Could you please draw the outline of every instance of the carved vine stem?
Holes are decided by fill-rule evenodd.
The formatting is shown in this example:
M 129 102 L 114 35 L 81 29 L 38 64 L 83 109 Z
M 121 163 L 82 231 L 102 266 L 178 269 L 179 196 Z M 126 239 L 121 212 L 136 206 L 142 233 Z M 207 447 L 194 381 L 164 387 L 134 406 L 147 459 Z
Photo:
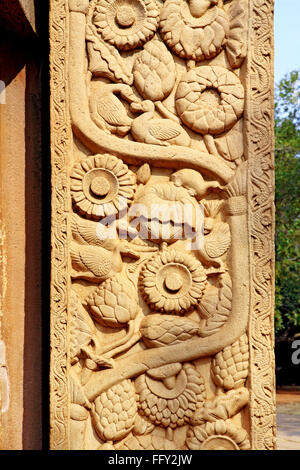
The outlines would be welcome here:
M 208 151 L 213 155 L 218 156 L 218 153 L 213 136 L 209 134 L 207 134 L 203 136 L 203 139 Z
M 247 328 L 249 311 L 249 261 L 246 204 L 245 197 L 239 196 L 243 201 L 242 210 L 232 210 L 227 219 L 230 225 L 232 238 L 235 242 L 232 247 L 231 254 L 231 268 L 233 283 L 233 291 L 232 310 L 227 322 L 216 334 L 206 338 L 194 338 L 176 345 L 142 351 L 116 361 L 114 369 L 95 372 L 85 387 L 85 392 L 88 399 L 92 401 L 102 392 L 125 379 L 132 378 L 150 369 L 175 362 L 182 362 L 195 360 L 201 357 L 213 355 L 230 345 L 244 334 Z M 228 200 L 229 208 L 231 199 L 235 202 L 235 197 Z
M 92 153 L 110 152 L 120 157 L 128 164 L 140 164 L 146 162 L 161 167 L 191 168 L 202 171 L 210 176 L 220 179 L 226 183 L 232 178 L 233 172 L 221 158 L 204 152 L 200 152 L 190 148 L 177 146 L 165 147 L 124 140 L 101 131 L 91 119 L 88 104 L 88 97 L 85 78 L 86 67 L 85 56 L 86 13 L 78 8 L 70 12 L 70 49 L 69 76 L 70 114 L 73 131 Z
M 101 353 L 106 355 L 104 357 L 111 358 L 127 350 L 139 341 L 141 337 L 139 330 L 141 322 L 143 318 L 142 312 L 140 312 L 136 319 L 129 322 L 128 327 L 128 331 L 126 335 L 122 339 L 115 342 L 107 346 Z
M 180 124 L 181 123 L 180 119 L 176 115 L 169 111 L 161 101 L 156 101 L 155 104 L 156 108 L 164 118 L 170 119 Z

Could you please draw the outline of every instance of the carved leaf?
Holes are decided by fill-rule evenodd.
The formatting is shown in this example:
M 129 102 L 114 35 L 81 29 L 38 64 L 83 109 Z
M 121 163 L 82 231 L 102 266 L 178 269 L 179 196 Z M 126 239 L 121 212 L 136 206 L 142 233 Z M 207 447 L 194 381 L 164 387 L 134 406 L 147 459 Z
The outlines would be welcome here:
M 143 50 L 137 57 L 133 69 L 134 83 L 138 91 L 145 99 L 149 99 L 153 101 L 160 101 L 166 98 L 172 90 L 175 84 L 175 66 L 173 58 L 171 54 L 163 43 L 156 39 L 153 40 L 145 45 Z
M 209 336 L 213 334 L 219 330 L 224 324 L 226 322 L 231 311 L 232 297 L 232 283 L 229 274 L 226 273 L 222 275 L 220 282 L 219 296 L 217 298 L 217 304 L 211 296 L 214 292 L 208 291 L 208 299 L 205 294 L 199 307 L 202 313 L 202 303 L 205 308 L 205 316 L 209 317 L 204 328 L 199 335 L 202 337 Z
M 75 374 L 71 372 L 69 376 L 70 395 L 71 403 L 74 404 L 87 407 L 87 408 L 91 408 L 88 400 L 85 395 L 83 388 L 80 383 L 78 378 Z
M 247 179 L 248 163 L 247 161 L 239 165 L 235 173 L 233 178 L 230 181 L 226 187 L 226 191 L 229 197 L 234 197 L 238 196 L 245 195 L 247 190 Z
M 95 76 L 99 76 L 107 78 L 117 83 L 122 83 L 130 85 L 133 83 L 133 77 L 121 56 L 116 48 L 108 43 L 103 41 L 100 37 L 96 37 L 88 26 L 87 31 L 87 47 L 89 59 L 89 69 Z
M 80 300 L 77 295 L 73 290 L 71 293 L 70 310 L 71 314 L 70 333 L 70 354 L 72 360 L 80 351 L 80 347 L 88 345 L 94 333 L 95 329 L 92 319 L 90 318 L 88 314 L 82 306 Z
M 201 317 L 206 319 L 212 317 L 216 312 L 219 299 L 218 292 L 218 288 L 214 286 L 209 286 L 206 290 L 201 302 L 198 307 L 198 310 L 201 315 Z
M 246 56 L 247 50 L 247 19 L 246 15 L 247 9 L 247 2 L 244 0 L 236 0 L 230 5 L 229 12 L 229 16 L 230 18 L 228 35 L 227 36 L 226 51 L 229 62 L 232 68 L 236 68 L 240 67 L 243 61 Z
M 205 245 L 207 254 L 212 258 L 216 258 L 221 256 L 225 254 L 229 247 L 231 242 L 231 238 L 230 231 L 228 224 L 223 222 L 219 222 L 215 224 L 215 225 L 212 231 L 206 238 Z
M 204 208 L 204 212 L 206 217 L 211 218 L 216 218 L 218 215 L 222 207 L 223 203 L 223 201 L 217 200 L 205 200 L 207 201 L 202 201 L 202 204 Z
M 215 144 L 219 154 L 224 158 L 229 161 L 234 161 L 238 160 L 242 158 L 244 152 L 243 137 L 242 120 L 239 120 L 238 122 L 229 132 L 222 136 L 215 139 Z
M 150 167 L 148 163 L 143 164 L 138 170 L 136 174 L 137 178 L 137 183 L 140 184 L 146 184 L 149 180 L 151 176 L 151 171 Z

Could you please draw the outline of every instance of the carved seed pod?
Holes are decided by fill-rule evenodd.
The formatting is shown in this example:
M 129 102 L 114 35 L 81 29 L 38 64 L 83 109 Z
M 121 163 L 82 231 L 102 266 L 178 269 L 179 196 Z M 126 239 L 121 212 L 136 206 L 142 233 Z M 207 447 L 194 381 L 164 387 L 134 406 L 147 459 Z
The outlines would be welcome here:
M 177 344 L 187 340 L 198 334 L 200 330 L 199 325 L 194 321 L 187 318 L 183 318 L 169 315 L 152 314 L 145 317 L 142 322 L 140 329 L 144 343 L 149 347 L 158 347 Z
M 111 279 L 108 279 L 97 288 L 96 291 L 87 298 L 86 303 L 94 319 L 99 323 L 107 327 L 119 328 L 125 326 L 129 321 L 134 319 L 138 313 L 139 307 L 137 302 L 137 298 L 135 290 L 129 282 L 116 276 Z
M 167 49 L 165 45 L 157 39 L 154 39 L 145 45 L 143 50 L 137 57 L 133 69 L 134 83 L 139 93 L 146 99 L 154 101 L 162 100 L 167 97 L 172 90 L 175 84 L 175 66 L 173 58 L 171 54 Z
M 241 387 L 244 383 L 248 375 L 249 357 L 249 353 L 248 338 L 246 334 L 242 336 L 230 346 L 226 347 L 213 358 L 211 370 L 212 377 L 216 385 L 227 390 L 235 389 Z
M 122 439 L 133 429 L 137 412 L 137 408 L 135 391 L 131 381 L 129 380 L 124 380 L 119 384 L 115 385 L 108 390 L 97 397 L 92 407 L 91 414 L 93 423 L 96 431 L 100 438 L 104 440 L 118 440 Z
M 188 362 L 183 365 L 179 363 L 175 363 L 155 369 L 149 370 L 147 374 L 143 374 L 137 378 L 135 382 L 136 390 L 139 395 L 138 402 L 139 413 L 149 419 L 153 424 L 167 428 L 175 429 L 191 422 L 195 412 L 202 406 L 205 400 L 206 396 L 205 388 L 203 379 L 194 366 Z

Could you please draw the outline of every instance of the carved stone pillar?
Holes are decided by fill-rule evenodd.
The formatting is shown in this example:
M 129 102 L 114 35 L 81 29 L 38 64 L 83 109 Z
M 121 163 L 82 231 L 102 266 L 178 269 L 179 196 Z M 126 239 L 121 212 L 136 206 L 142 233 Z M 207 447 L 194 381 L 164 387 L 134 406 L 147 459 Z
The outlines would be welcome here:
M 51 449 L 191 449 L 275 449 L 275 403 L 273 337 L 273 142 L 272 40 L 273 0 L 267 0 L 51 0 L 50 26 L 51 38 L 51 139 L 53 196 L 52 203 L 51 366 Z

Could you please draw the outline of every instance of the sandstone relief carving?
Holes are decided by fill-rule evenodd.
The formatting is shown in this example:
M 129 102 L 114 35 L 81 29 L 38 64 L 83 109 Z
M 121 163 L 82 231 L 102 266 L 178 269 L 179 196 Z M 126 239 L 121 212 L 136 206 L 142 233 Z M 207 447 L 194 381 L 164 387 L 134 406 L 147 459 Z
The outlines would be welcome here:
M 67 210 L 66 228 L 61 238 L 66 256 L 65 281 L 59 285 L 67 299 L 67 337 L 60 346 L 67 354 L 64 401 L 71 413 L 53 416 L 52 448 L 109 450 L 141 449 L 240 450 L 254 448 L 252 430 L 252 404 L 249 391 L 256 386 L 250 382 L 252 337 L 251 275 L 252 259 L 249 223 L 252 204 L 249 198 L 249 176 L 252 170 L 249 142 L 249 69 L 245 59 L 250 52 L 248 15 L 253 13 L 252 0 L 69 0 L 52 0 L 53 17 L 63 3 L 69 10 L 64 18 L 69 32 L 68 59 L 66 110 L 70 119 L 65 121 L 70 137 L 66 167 L 69 171 L 61 185 Z M 55 385 L 56 364 L 53 358 L 52 379 Z M 54 390 L 53 403 L 58 404 Z

